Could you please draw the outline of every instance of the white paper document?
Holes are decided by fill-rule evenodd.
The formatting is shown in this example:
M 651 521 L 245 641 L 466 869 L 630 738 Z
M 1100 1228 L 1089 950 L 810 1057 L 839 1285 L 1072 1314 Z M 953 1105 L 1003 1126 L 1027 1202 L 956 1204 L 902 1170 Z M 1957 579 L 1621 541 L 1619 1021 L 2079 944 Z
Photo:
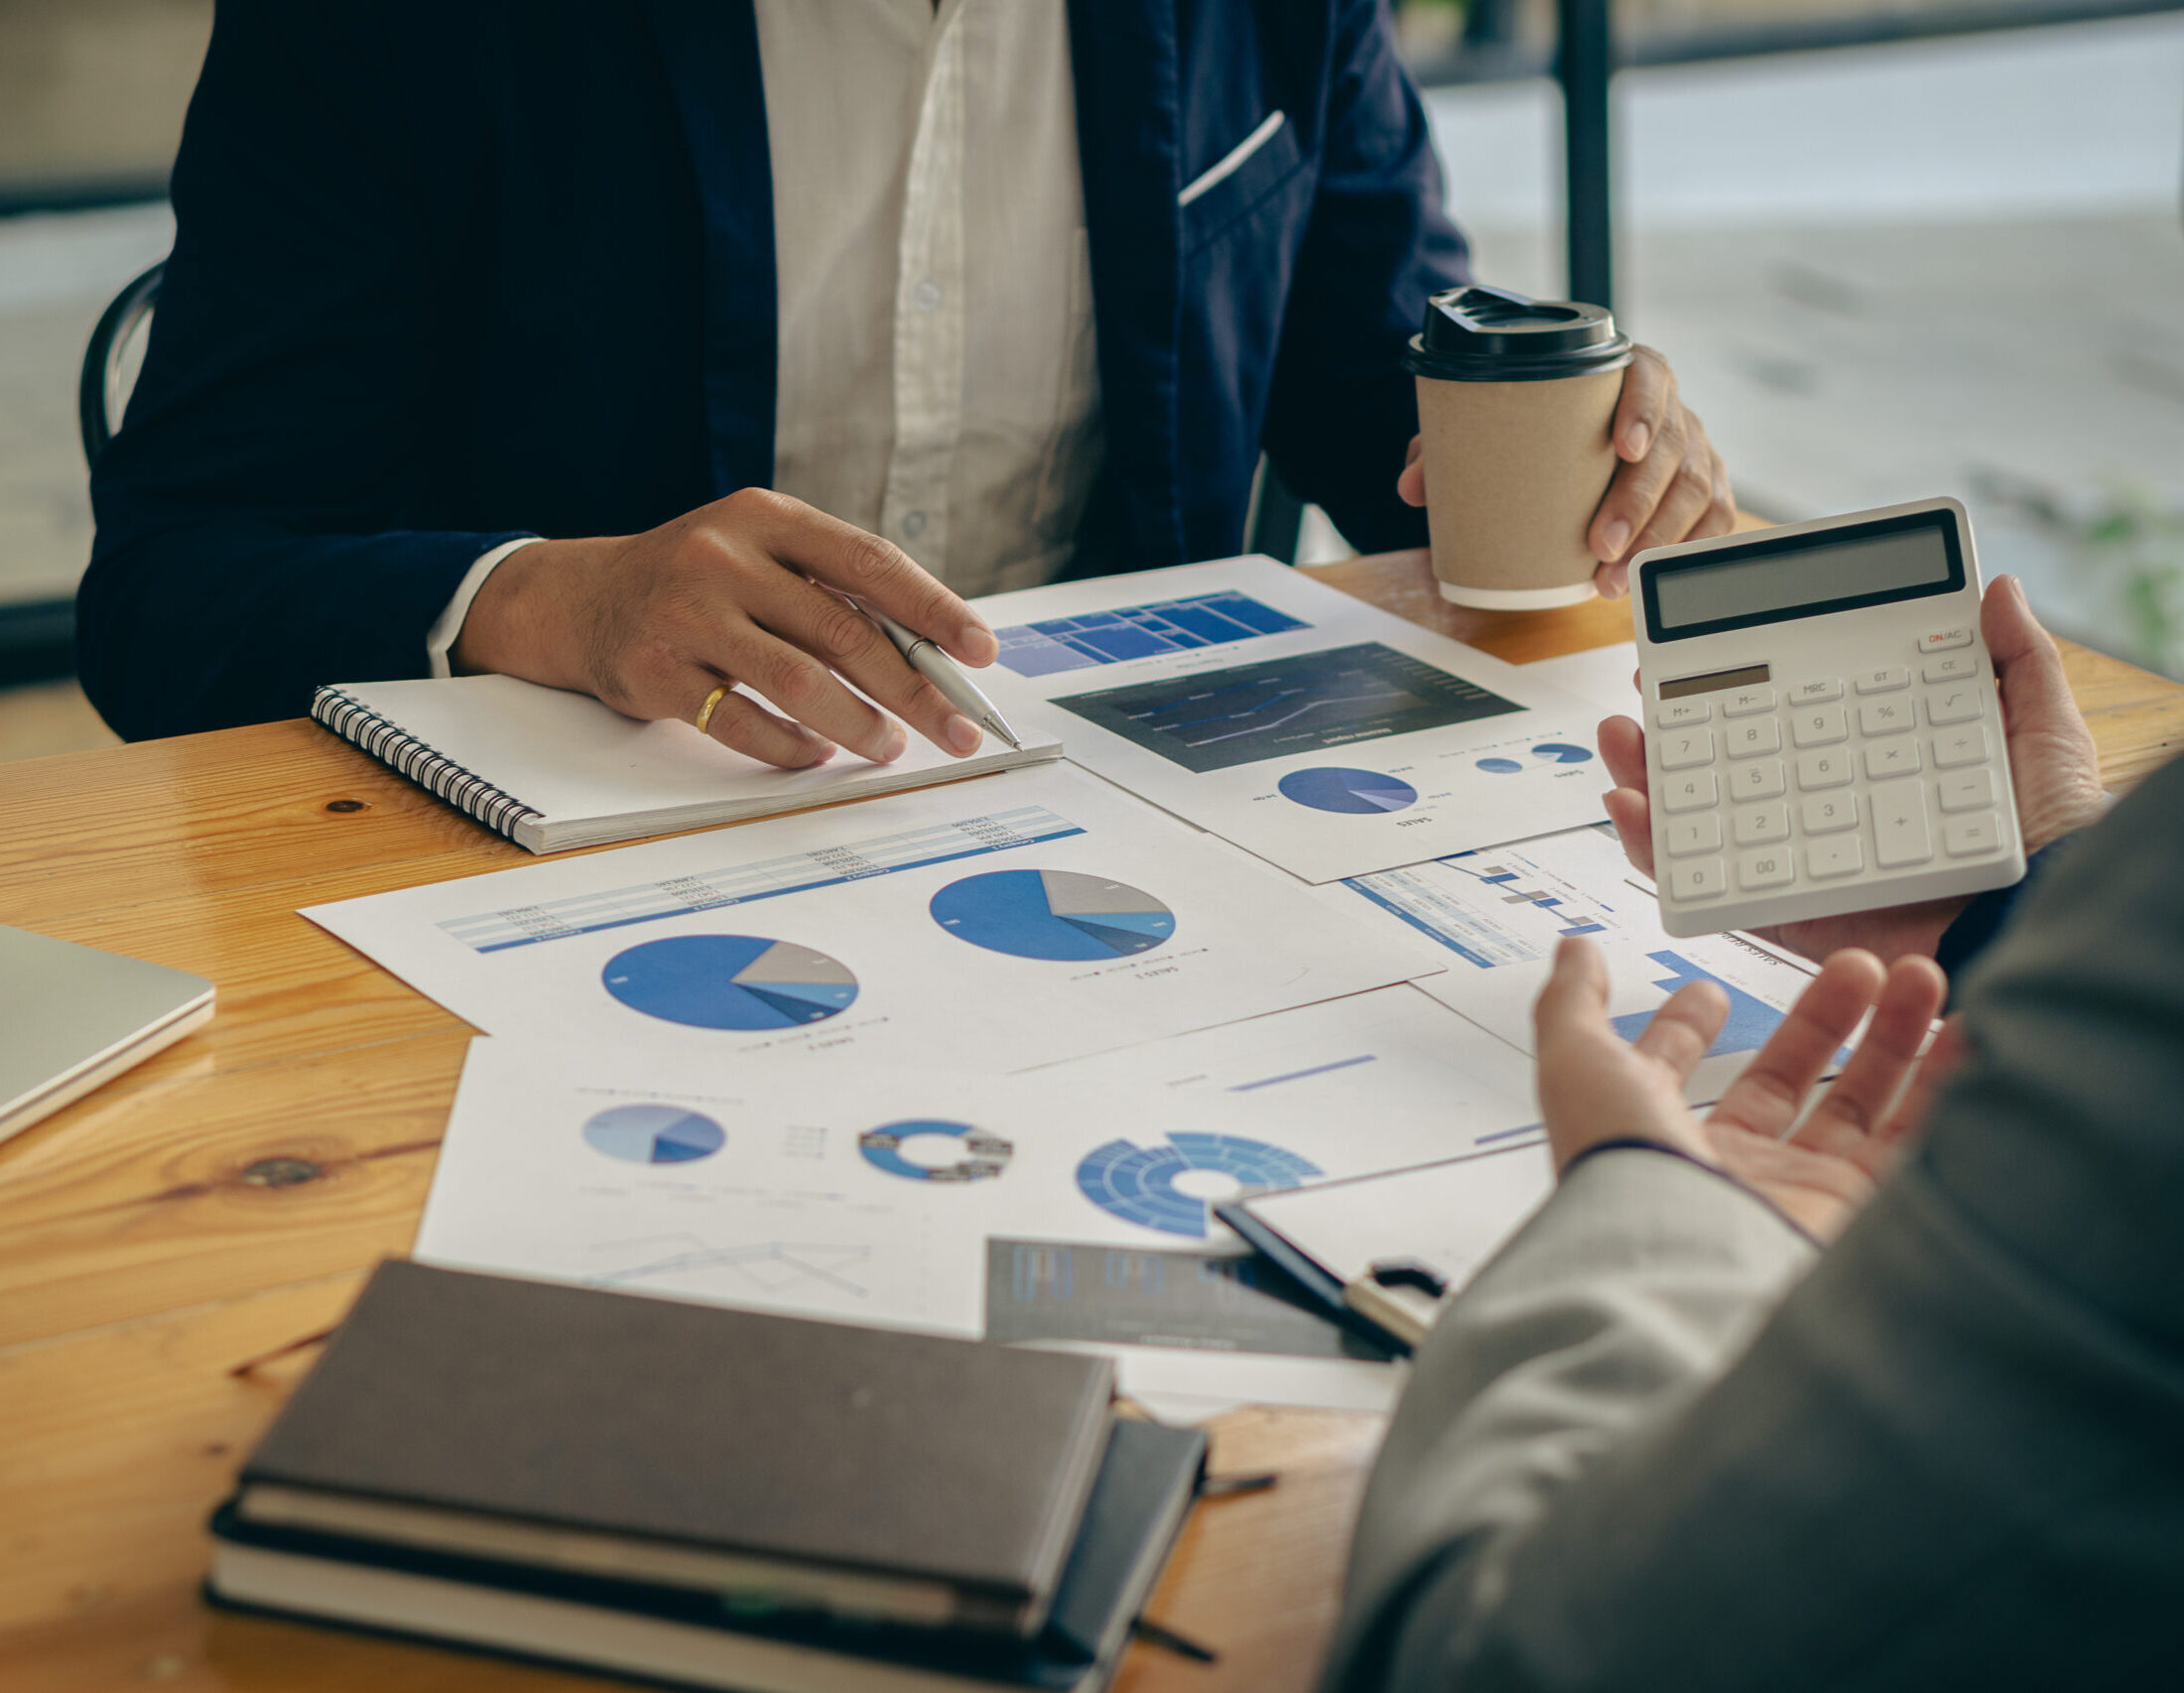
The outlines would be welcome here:
M 1641 701 L 1634 682 L 1637 665 L 1635 641 L 1625 641 L 1532 662 L 1522 667 L 1527 675 L 1545 681 L 1590 705 L 1598 718 L 1613 716 L 1626 716 L 1642 721 Z
M 1253 1131 L 1286 1145 L 1308 1148 L 1329 1174 L 1375 1171 L 1424 1163 L 1472 1150 L 1539 1139 L 1532 1059 L 1411 985 L 1398 985 L 1073 1062 L 1041 1073 L 1149 1090 L 1192 1110 L 1220 1109 Z
M 1285 876 L 1244 860 L 1084 772 L 1053 764 L 844 807 L 311 908 L 305 914 L 484 1032 L 534 1040 L 670 1046 L 723 1060 L 779 1051 L 1012 1071 L 1384 985 L 1418 974 L 1419 951 L 1390 941 Z
M 1360 902 L 1436 941 L 1451 955 L 1451 970 L 1418 981 L 1423 990 L 1528 1054 L 1534 1050 L 1532 1008 L 1562 937 L 1582 934 L 1600 945 L 1606 956 L 1611 982 L 1609 1009 L 1618 1032 L 1633 1039 L 1657 1008 L 1686 981 L 1711 978 L 1728 993 L 1732 1008 L 1723 1032 L 1692 1077 L 1687 1097 L 1696 1104 L 1716 1100 L 1771 1033 L 1813 975 L 1810 964 L 1736 932 L 1674 940 L 1661 929 L 1656 902 L 1606 830 L 1584 829 L 1348 881 L 1344 889 Z
M 1028 589 L 975 602 L 1000 636 L 1000 657 L 979 680 L 1013 721 L 1062 738 L 1071 760 L 1313 882 L 1325 882 L 1600 820 L 1606 782 L 1593 744 L 1597 710 L 1546 682 L 1264 559 L 1247 558 Z
M 759 1057 L 727 1069 L 689 1056 L 637 1051 L 556 1052 L 522 1041 L 473 1041 L 414 1253 L 421 1261 L 799 1315 L 1114 1353 L 1129 1387 L 1288 1403 L 1382 1404 L 1391 1390 L 1382 1366 L 1330 1324 L 1255 1289 L 1262 1267 L 1208 1220 L 1208 1201 L 1306 1181 L 1317 1167 L 1352 1168 L 1332 1136 L 1313 1143 L 1318 1162 L 1206 1113 L 1054 1070 L 1013 1078 Z

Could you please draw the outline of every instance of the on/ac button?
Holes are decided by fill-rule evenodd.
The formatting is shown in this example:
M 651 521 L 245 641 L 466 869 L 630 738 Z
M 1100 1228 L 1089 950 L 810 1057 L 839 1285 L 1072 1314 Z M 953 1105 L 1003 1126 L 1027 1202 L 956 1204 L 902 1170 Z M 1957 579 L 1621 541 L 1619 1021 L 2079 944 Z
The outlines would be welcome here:
M 1918 649 L 1922 654 L 1926 654 L 1970 645 L 1974 634 L 1969 626 L 1960 626 L 1924 634 L 1919 638 Z

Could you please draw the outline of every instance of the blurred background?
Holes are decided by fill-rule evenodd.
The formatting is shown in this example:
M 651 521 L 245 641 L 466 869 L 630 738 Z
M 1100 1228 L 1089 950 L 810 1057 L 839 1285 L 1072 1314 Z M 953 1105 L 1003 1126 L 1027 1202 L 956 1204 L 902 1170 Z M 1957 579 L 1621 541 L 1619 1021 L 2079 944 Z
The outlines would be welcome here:
M 1612 305 L 1630 329 L 1669 354 L 1752 511 L 1783 521 L 1949 491 L 1972 505 L 1987 573 L 2018 572 L 2050 623 L 2102 649 L 2184 676 L 2184 9 L 2108 0 L 1608 0 L 1615 71 L 1605 109 L 1611 164 Z M 165 181 L 210 24 L 211 0 L 0 0 L 0 761 L 110 740 L 69 680 L 67 605 L 91 539 L 74 400 L 84 344 L 108 300 L 171 244 Z M 1563 104 L 1556 0 L 1400 0 L 1396 21 L 1449 166 L 1451 210 L 1473 235 L 1480 278 L 1550 296 L 1566 290 Z M 1308 561 L 1348 550 L 1323 517 L 1306 512 L 1299 547 Z

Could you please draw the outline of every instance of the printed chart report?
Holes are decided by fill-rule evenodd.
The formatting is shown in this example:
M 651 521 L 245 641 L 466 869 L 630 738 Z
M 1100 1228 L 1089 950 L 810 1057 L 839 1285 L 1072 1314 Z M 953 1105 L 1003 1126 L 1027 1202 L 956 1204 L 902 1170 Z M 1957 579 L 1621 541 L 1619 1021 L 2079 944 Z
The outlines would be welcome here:
M 1241 559 L 998 594 L 977 602 L 1001 640 L 1001 660 L 981 680 L 1010 717 L 1062 738 L 1069 759 L 1312 882 L 1326 882 L 1598 821 L 1607 781 L 1592 747 L 1597 712 L 1563 690 L 1263 559 Z
M 552 1050 L 527 1041 L 473 1040 L 414 1252 L 423 1261 L 707 1303 L 975 1336 L 1001 1312 L 996 1338 L 1099 1344 L 1122 1362 L 1124 1382 L 1205 1395 L 1239 1390 L 1223 1360 L 1239 1352 L 1268 1360 L 1240 1390 L 1277 1402 L 1380 1404 L 1392 1390 L 1339 1345 L 1310 1345 L 1321 1325 L 1249 1295 L 1229 1322 L 1223 1295 L 1244 1285 L 1195 1279 L 1241 1244 L 1206 1216 L 1209 1200 L 1311 1180 L 1325 1164 L 1350 1171 L 1342 1124 L 1322 1122 L 1307 1157 L 1222 1114 L 1054 1069 L 1019 1078 L 758 1055 L 727 1069 L 688 1053 Z M 1128 1270 L 1146 1297 L 1104 1299 L 1096 1333 L 1083 1333 L 1089 1302 L 1066 1334 L 1055 1326 L 1073 1262 Z M 1212 1299 L 1195 1302 L 1196 1343 L 1185 1360 L 1167 1358 L 1155 1294 L 1169 1264 Z M 1038 1313 L 990 1284 L 995 1261 L 1019 1293 L 1028 1273 Z M 1032 1258 L 994 1256 L 996 1237 L 1030 1246 Z M 1315 1369 L 1274 1369 L 1272 1358 L 1316 1358 Z
M 1453 961 L 1449 972 L 1420 979 L 1416 986 L 1525 1053 L 1533 1052 L 1532 1007 L 1562 938 L 1582 935 L 1604 948 L 1611 978 L 1609 1009 L 1618 1033 L 1634 1039 L 1655 1010 L 1684 982 L 1711 978 L 1730 996 L 1731 1012 L 1722 1034 L 1692 1076 L 1687 1097 L 1696 1104 L 1716 1100 L 1776 1027 L 1813 973 L 1807 963 L 1737 932 L 1676 940 L 1661 931 L 1654 896 L 1636 881 L 1612 835 L 1589 828 L 1350 880 L 1343 886 L 1356 901 L 1437 942 Z
M 691 1049 L 718 1058 L 769 1052 L 958 1065 L 988 1073 L 1024 1069 L 1397 982 L 1435 967 L 1426 950 L 1328 907 L 1317 895 L 1080 771 L 1049 765 L 941 788 L 312 908 L 306 914 L 487 1034 Z

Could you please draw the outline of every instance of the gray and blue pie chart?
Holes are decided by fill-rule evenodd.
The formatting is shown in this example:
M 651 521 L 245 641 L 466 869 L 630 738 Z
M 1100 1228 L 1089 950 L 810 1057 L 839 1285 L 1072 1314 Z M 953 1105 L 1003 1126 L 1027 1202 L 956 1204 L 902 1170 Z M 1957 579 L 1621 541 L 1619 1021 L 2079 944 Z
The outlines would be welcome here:
M 929 904 L 930 915 L 945 931 L 980 948 L 1021 958 L 1057 962 L 1088 962 L 1118 958 L 1155 949 L 1176 932 L 1176 916 L 1162 901 L 1128 884 L 1079 872 L 1021 869 L 983 873 L 959 880 L 937 891 Z
M 725 1133 L 713 1119 L 679 1107 L 663 1105 L 628 1105 L 601 1109 L 583 1124 L 581 1137 L 596 1151 L 625 1163 L 656 1165 L 693 1162 L 717 1152 L 725 1141 Z
M 869 1165 L 890 1175 L 908 1179 L 947 1183 L 970 1182 L 995 1178 L 1005 1169 L 1013 1153 L 1012 1142 L 964 1122 L 947 1119 L 907 1119 L 868 1129 L 858 1136 L 859 1153 Z M 905 1143 L 930 1137 L 945 1149 L 937 1161 L 925 1161 L 923 1146 L 918 1160 L 904 1155 Z
M 744 935 L 700 935 L 665 938 L 627 949 L 607 962 L 601 981 L 612 998 L 645 1015 L 692 1027 L 750 1032 L 787 1029 L 833 1017 L 848 1007 L 858 994 L 857 979 L 843 964 L 818 951 L 792 943 Z
M 1592 749 L 1581 744 L 1562 742 L 1549 742 L 1536 745 L 1530 750 L 1536 758 L 1555 763 L 1581 763 L 1591 761 L 1594 756 Z
M 1401 778 L 1362 769 L 1327 766 L 1293 770 L 1281 778 L 1277 786 L 1282 795 L 1294 803 L 1323 812 L 1369 815 L 1402 811 L 1417 802 L 1417 790 Z

